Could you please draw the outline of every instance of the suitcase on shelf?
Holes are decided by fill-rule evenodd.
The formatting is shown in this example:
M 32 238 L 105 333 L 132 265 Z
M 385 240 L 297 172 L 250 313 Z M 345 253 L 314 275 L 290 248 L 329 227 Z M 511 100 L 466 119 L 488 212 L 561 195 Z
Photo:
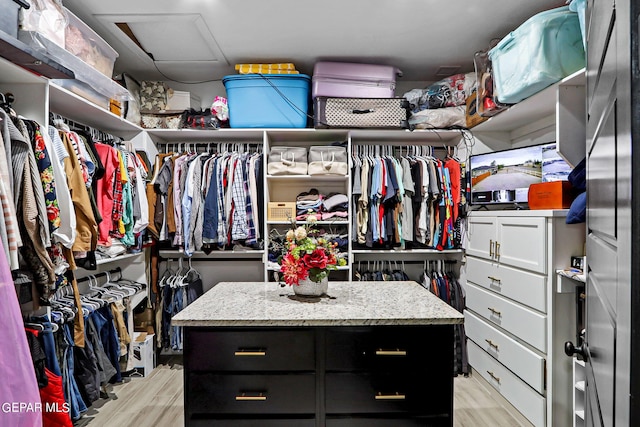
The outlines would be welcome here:
M 314 128 L 372 128 L 405 129 L 409 128 L 408 118 L 410 113 L 410 103 L 404 98 L 340 98 L 319 96 L 314 99 Z
M 312 79 L 312 97 L 323 96 L 327 97 L 376 98 L 390 98 L 395 96 L 396 77 L 403 75 L 397 67 L 382 65 L 321 61 L 315 64 Z

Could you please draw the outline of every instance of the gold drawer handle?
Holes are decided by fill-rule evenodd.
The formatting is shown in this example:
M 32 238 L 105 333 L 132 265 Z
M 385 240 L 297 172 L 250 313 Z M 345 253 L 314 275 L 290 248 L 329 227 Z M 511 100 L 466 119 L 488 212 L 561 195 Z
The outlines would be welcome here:
M 495 283 L 501 284 L 501 279 L 491 276 L 486 276 L 493 282 L 497 282 Z
M 266 356 L 266 350 L 248 350 L 250 349 L 245 350 L 241 349 L 233 353 L 236 356 Z
M 488 307 L 488 310 L 493 314 L 499 317 L 501 317 L 501 312 L 491 307 Z
M 493 380 L 494 380 L 499 383 L 500 383 L 500 378 L 495 375 L 492 371 L 487 371 L 487 372 Z
M 501 246 L 497 241 L 495 244 L 495 254 L 496 258 L 500 259 L 500 246 Z
M 237 401 L 266 401 L 268 397 L 261 392 L 259 394 L 255 395 L 245 395 L 247 394 L 243 393 L 240 395 L 235 397 L 236 402 Z
M 378 349 L 375 354 L 378 356 L 406 356 L 408 351 L 399 349 L 393 350 Z
M 499 348 L 499 346 L 493 342 L 493 341 L 489 339 L 485 339 L 489 346 L 493 348 L 497 351 Z
M 493 248 L 494 244 L 493 240 L 490 240 L 490 257 L 493 257 L 494 255 Z
M 375 395 L 375 400 L 403 400 L 407 399 L 405 394 L 401 394 L 397 392 L 394 394 L 383 394 L 379 392 Z

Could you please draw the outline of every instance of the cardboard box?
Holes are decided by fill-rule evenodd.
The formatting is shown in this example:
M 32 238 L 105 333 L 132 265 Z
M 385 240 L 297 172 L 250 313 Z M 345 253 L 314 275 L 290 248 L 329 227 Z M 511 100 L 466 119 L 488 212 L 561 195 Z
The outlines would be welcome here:
M 148 334 L 144 332 L 134 332 L 134 338 L 131 344 L 133 347 L 133 368 L 140 376 L 148 376 L 155 367 L 154 336 L 154 334 Z
M 466 98 L 466 124 L 467 128 L 471 128 L 489 119 L 487 117 L 482 117 L 479 113 L 477 102 L 477 93 L 475 90 Z
M 533 210 L 548 209 L 568 209 L 575 197 L 571 184 L 567 181 L 556 181 L 552 182 L 540 183 L 530 185 L 528 195 L 528 202 L 529 208 Z
M 120 116 L 122 115 L 121 103 L 117 100 L 113 99 L 109 99 L 109 110 L 114 114 Z
M 179 91 L 171 89 L 167 94 L 167 102 L 165 110 L 170 111 L 182 111 L 190 109 L 190 108 L 199 109 L 201 108 L 201 101 L 199 98 L 187 91 Z

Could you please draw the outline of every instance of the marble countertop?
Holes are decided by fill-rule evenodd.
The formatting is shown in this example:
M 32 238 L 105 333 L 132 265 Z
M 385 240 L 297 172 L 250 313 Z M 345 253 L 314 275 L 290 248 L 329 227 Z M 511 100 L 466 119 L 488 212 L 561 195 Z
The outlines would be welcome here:
M 350 326 L 377 325 L 430 325 L 463 323 L 464 316 L 414 281 L 392 282 L 337 282 L 329 281 L 328 296 L 317 298 L 307 298 L 296 296 L 292 288 L 275 283 L 253 282 L 221 282 L 172 318 L 172 325 L 189 327 L 242 326 Z

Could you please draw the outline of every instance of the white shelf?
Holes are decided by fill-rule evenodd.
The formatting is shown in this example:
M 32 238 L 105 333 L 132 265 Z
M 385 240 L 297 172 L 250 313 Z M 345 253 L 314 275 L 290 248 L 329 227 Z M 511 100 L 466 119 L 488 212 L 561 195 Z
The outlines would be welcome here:
M 584 410 L 577 410 L 576 412 L 575 410 L 575 415 L 579 418 L 584 421 Z
M 387 130 L 365 129 L 356 129 L 348 131 L 354 144 L 377 144 L 403 146 L 413 144 L 432 144 L 454 146 L 458 144 L 462 135 L 462 130 L 443 130 L 439 129 L 429 130 L 416 130 L 412 131 L 406 130 Z
M 195 251 L 191 257 L 193 259 L 262 259 L 264 255 L 264 251 L 260 250 L 245 250 L 235 251 L 215 250 L 208 254 L 202 251 Z M 188 257 L 183 250 L 173 250 L 160 250 L 158 255 L 162 258 L 188 258 Z
M 284 182 L 288 181 L 292 182 L 301 181 L 308 181 L 339 182 L 343 182 L 349 179 L 348 175 L 266 175 L 267 179 L 271 181 L 282 181 Z
M 200 130 L 196 129 L 144 129 L 156 142 L 165 143 L 198 142 L 203 143 L 214 142 L 225 142 L 252 143 L 263 144 L 263 131 L 259 130 L 243 129 L 204 129 Z
M 349 225 L 348 221 L 344 220 L 342 221 L 320 220 L 315 223 L 317 225 Z M 292 222 L 286 221 L 267 221 L 267 225 L 290 225 L 291 223 Z M 301 225 L 306 224 L 306 221 L 296 221 L 296 225 L 297 224 Z
M 503 132 L 509 132 L 547 117 L 551 116 L 555 116 L 556 110 L 557 93 L 560 86 L 584 86 L 586 81 L 585 70 L 583 69 L 548 87 L 515 105 L 500 113 L 486 121 L 472 128 L 472 133 Z
M 27 70 L 12 63 L 4 58 L 0 57 L 0 75 L 2 76 L 1 80 L 3 84 L 32 84 L 37 83 L 44 84 L 45 79 Z
M 445 250 L 425 249 L 403 250 L 361 250 L 355 249 L 351 251 L 354 254 L 418 254 L 462 254 L 464 250 L 460 249 L 451 249 Z
M 144 255 L 144 251 L 140 251 L 142 252 L 134 253 L 127 253 L 116 257 L 110 258 L 106 258 L 97 260 L 96 263 L 98 265 L 104 265 L 112 263 L 116 263 L 127 259 L 138 257 L 142 255 Z
M 347 271 L 350 269 L 349 266 L 338 266 L 335 271 Z M 268 266 L 267 271 L 280 271 L 280 270 L 275 268 L 269 267 Z
M 136 307 L 141 303 L 142 303 L 147 296 L 146 289 L 146 288 L 142 290 L 133 295 L 130 299 L 130 304 L 132 309 Z
M 50 111 L 61 115 L 75 122 L 96 128 L 96 129 L 124 137 L 133 137 L 144 130 L 140 127 L 114 114 L 107 110 L 96 105 L 73 93 L 68 90 L 53 83 L 49 83 L 49 91 Z
M 575 385 L 576 390 L 578 390 L 584 392 L 585 390 L 585 382 L 583 379 L 582 381 L 578 381 Z
M 576 282 L 585 283 L 586 283 L 586 275 L 583 273 L 573 272 L 565 270 L 556 270 L 556 274 L 560 276 L 565 277 L 572 280 Z

